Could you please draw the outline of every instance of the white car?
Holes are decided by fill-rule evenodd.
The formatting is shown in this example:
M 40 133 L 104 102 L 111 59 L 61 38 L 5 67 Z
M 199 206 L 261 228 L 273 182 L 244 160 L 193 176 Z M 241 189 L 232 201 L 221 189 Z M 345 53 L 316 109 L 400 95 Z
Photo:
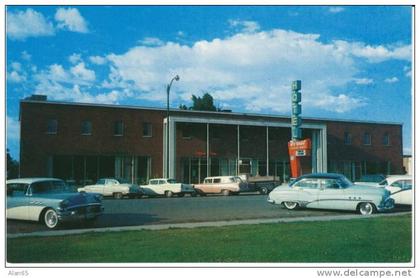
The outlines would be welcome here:
M 187 193 L 195 197 L 196 193 L 194 187 L 190 184 L 179 183 L 174 179 L 158 178 L 156 179 L 150 179 L 148 185 L 140 185 L 140 189 L 141 188 L 145 195 L 151 196 L 158 195 L 164 195 L 167 197 L 172 197 L 174 194 L 178 196 L 183 197 Z
M 289 185 L 276 187 L 269 195 L 267 202 L 274 204 L 278 204 L 288 209 L 307 208 L 324 209 L 345 210 L 356 211 L 363 215 L 371 214 L 377 211 L 384 211 L 394 208 L 394 201 L 390 196 L 390 192 L 384 188 L 368 186 L 354 185 L 344 176 L 340 174 L 320 174 L 310 174 L 301 176 Z
M 122 179 L 116 178 L 101 178 L 95 184 L 91 185 L 87 185 L 78 189 L 79 192 L 83 192 L 96 193 L 100 194 L 103 196 L 113 197 L 116 199 L 120 199 L 127 195 L 130 198 L 141 197 L 143 194 L 142 190 L 140 189 L 138 185 L 128 183 L 128 182 Z
M 412 176 L 408 175 L 389 175 L 386 179 L 379 183 L 379 186 L 384 187 L 391 192 L 391 197 L 395 200 L 395 204 L 412 205 L 412 194 L 413 196 L 412 187 Z

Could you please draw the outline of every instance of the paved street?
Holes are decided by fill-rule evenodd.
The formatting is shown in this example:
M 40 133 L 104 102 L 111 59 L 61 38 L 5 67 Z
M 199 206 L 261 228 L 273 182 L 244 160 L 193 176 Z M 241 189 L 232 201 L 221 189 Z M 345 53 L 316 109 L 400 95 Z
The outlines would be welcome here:
M 290 211 L 270 204 L 266 202 L 267 196 L 261 195 L 241 195 L 225 197 L 221 196 L 170 198 L 158 198 L 124 199 L 120 200 L 104 199 L 105 214 L 99 218 L 97 222 L 89 227 L 110 227 L 173 223 L 201 222 L 208 221 L 235 220 L 250 219 L 279 218 L 299 217 L 308 216 L 337 215 L 352 214 L 352 212 L 346 212 L 319 210 L 304 210 Z M 9 220 L 7 222 L 7 233 L 13 233 L 32 232 L 37 231 L 48 230 L 41 224 L 33 222 Z M 82 224 L 68 225 L 61 227 L 61 229 L 78 229 L 86 227 Z M 400 208 L 395 211 L 405 211 L 410 208 Z

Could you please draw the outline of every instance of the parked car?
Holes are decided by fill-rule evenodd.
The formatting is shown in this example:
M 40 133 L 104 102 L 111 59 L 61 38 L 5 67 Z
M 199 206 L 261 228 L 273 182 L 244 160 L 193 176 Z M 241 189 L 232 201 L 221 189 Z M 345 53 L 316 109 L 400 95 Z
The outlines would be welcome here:
M 178 196 L 183 197 L 187 193 L 195 197 L 196 192 L 191 184 L 178 183 L 175 179 L 158 178 L 156 179 L 150 179 L 148 185 L 139 185 L 143 191 L 145 195 L 151 196 L 160 195 L 164 195 L 167 197 L 172 197 L 174 194 Z
M 412 194 L 413 196 L 412 187 L 412 177 L 409 175 L 391 175 L 378 184 L 379 186 L 384 187 L 391 192 L 391 197 L 395 200 L 395 204 L 408 205 L 412 205 Z
M 276 187 L 281 184 L 278 177 L 272 176 L 257 176 L 241 175 L 240 177 L 244 183 L 245 181 L 249 189 L 247 190 L 250 192 L 258 192 L 263 195 L 267 195 L 270 192 Z
M 243 181 L 240 177 L 236 176 L 217 176 L 215 177 L 208 177 L 204 179 L 203 183 L 199 184 L 195 184 L 194 187 L 198 194 L 204 196 L 207 194 L 215 194 L 220 193 L 226 196 L 233 194 L 237 194 L 243 191 L 248 191 L 247 183 Z
M 360 179 L 357 181 L 355 181 L 355 184 L 358 185 L 362 185 L 375 186 L 379 183 L 383 181 L 386 177 L 385 175 L 381 174 L 370 174 L 366 175 L 362 175 Z
M 68 187 L 63 180 L 51 178 L 24 178 L 20 179 L 7 180 L 7 219 L 11 219 L 37 221 L 44 223 L 50 229 L 56 228 L 61 222 L 80 220 L 93 220 L 102 214 L 103 208 L 100 194 L 93 194 L 72 192 L 68 190 Z
M 377 211 L 384 211 L 394 208 L 394 201 L 390 196 L 390 192 L 383 188 L 373 187 L 369 186 L 355 185 L 348 180 L 344 175 L 338 174 L 320 174 L 310 174 L 301 176 L 289 185 L 281 186 L 277 187 L 269 194 L 268 201 L 273 204 L 278 204 L 289 209 L 305 208 L 328 209 L 357 211 L 363 215 L 371 214 Z
M 116 199 L 120 199 L 126 196 L 130 198 L 141 197 L 143 194 L 143 192 L 138 185 L 128 183 L 126 180 L 118 178 L 101 178 L 95 184 L 91 185 L 87 185 L 78 189 L 79 192 L 84 192 L 97 193 L 103 196 L 113 197 Z

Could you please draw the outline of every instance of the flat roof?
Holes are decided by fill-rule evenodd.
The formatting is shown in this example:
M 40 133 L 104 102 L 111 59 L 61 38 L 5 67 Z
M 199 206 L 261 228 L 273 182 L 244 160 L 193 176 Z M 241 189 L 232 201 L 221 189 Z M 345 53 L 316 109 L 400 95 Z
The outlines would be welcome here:
M 45 101 L 26 99 L 20 100 L 21 103 L 36 103 L 47 104 L 60 105 L 98 107 L 124 109 L 147 110 L 162 111 L 166 111 L 166 108 L 156 107 L 151 107 L 128 105 L 106 104 L 91 103 L 75 102 L 57 101 L 53 101 L 49 100 Z M 216 115 L 237 116 L 260 117 L 268 117 L 282 119 L 290 119 L 289 115 L 262 114 L 256 113 L 233 112 L 215 111 L 207 111 L 189 110 L 185 110 L 177 108 L 170 108 L 171 112 L 172 111 L 183 113 L 203 114 Z M 375 124 L 398 125 L 403 125 L 402 122 L 373 121 L 369 121 L 352 119 L 336 119 L 316 117 L 302 117 L 303 119 L 317 121 L 326 121 L 341 122 L 354 123 Z

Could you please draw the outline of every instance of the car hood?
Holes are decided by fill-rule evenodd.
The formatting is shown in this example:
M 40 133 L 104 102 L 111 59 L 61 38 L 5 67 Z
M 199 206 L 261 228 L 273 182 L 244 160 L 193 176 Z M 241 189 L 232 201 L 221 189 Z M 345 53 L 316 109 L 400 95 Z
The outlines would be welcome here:
M 55 201 L 59 202 L 64 200 L 68 200 L 71 204 L 81 204 L 85 203 L 98 202 L 98 198 L 95 197 L 99 195 L 100 194 L 84 193 L 58 193 L 54 194 L 34 194 L 33 193 L 32 198 L 41 199 L 47 199 L 51 201 Z

